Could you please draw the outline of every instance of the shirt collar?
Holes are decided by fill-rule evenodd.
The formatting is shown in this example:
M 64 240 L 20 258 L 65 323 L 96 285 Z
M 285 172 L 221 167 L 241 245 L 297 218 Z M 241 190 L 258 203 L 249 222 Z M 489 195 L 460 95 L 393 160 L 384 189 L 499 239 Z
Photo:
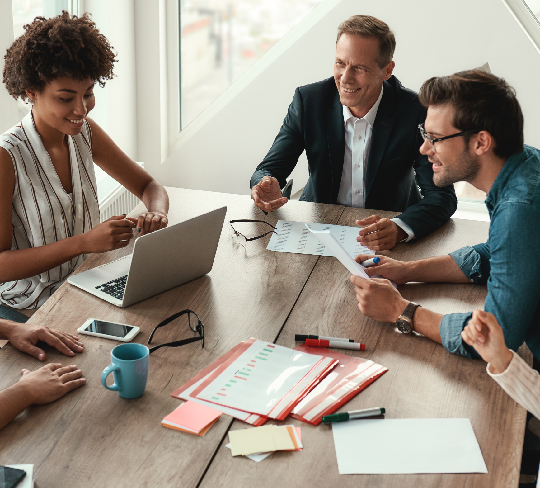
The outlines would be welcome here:
M 381 91 L 379 96 L 377 100 L 368 112 L 363 118 L 372 127 L 373 127 L 379 106 L 382 98 L 383 93 L 383 89 L 381 85 Z M 344 123 L 346 124 L 348 120 L 352 118 L 353 120 L 358 118 L 353 115 L 350 110 L 347 106 L 343 105 L 343 113 Z
M 515 170 L 520 165 L 530 157 L 535 155 L 534 154 L 529 147 L 525 145 L 523 152 L 516 153 L 506 160 L 501 170 L 497 176 L 486 197 L 485 203 L 489 211 L 493 209 L 504 193 L 508 182 Z

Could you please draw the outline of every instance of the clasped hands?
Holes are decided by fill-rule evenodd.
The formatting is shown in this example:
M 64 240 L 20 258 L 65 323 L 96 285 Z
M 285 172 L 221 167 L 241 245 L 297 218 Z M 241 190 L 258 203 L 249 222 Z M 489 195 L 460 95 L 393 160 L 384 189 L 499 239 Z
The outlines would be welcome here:
M 152 212 L 148 211 L 140 214 L 138 218 L 126 217 L 126 215 L 114 216 L 99 224 L 89 231 L 81 235 L 84 240 L 84 245 L 83 253 L 89 253 L 104 252 L 125 247 L 134 236 L 138 236 L 153 232 L 168 226 L 168 219 L 166 214 L 154 211 Z

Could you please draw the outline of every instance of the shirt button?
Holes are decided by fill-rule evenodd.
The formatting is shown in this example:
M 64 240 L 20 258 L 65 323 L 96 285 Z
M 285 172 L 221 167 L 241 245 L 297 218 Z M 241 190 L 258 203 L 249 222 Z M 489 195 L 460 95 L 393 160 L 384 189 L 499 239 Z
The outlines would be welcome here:
M 360 190 L 356 190 L 355 193 L 356 194 L 360 194 Z
M 471 278 L 470 281 L 472 283 L 474 283 L 474 279 Z
M 483 277 L 482 276 L 480 273 L 478 276 L 479 279 Z
M 360 164 L 356 163 L 358 164 L 355 164 L 355 168 L 360 168 Z
M 361 134 L 360 136 L 359 134 L 358 139 L 361 140 L 362 138 Z

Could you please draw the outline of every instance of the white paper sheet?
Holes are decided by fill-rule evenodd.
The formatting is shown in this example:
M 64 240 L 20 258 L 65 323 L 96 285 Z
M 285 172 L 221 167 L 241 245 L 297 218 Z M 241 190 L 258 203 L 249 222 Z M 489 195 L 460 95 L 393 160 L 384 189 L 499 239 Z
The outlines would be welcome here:
M 327 256 L 335 255 L 330 251 L 318 240 L 316 236 L 310 233 L 304 222 L 285 221 L 279 220 L 276 225 L 276 233 L 273 234 L 266 249 L 273 251 L 305 254 Z M 374 252 L 356 241 L 360 227 L 354 227 L 315 223 L 309 223 L 310 228 L 317 231 L 321 231 L 328 230 L 338 241 L 345 249 L 350 256 L 354 257 L 360 254 L 367 254 L 374 255 Z
M 327 363 L 330 358 L 300 352 L 280 346 L 257 340 L 207 387 L 198 394 L 198 398 L 245 411 L 276 418 L 280 415 L 274 415 L 273 409 L 305 376 L 314 371 L 314 367 L 319 364 Z
M 366 279 L 370 279 L 364 270 L 364 267 L 355 261 L 354 257 L 350 255 L 347 251 L 329 230 L 323 230 L 319 231 L 312 229 L 307 223 L 306 226 L 312 234 L 316 236 L 319 241 L 325 246 L 326 251 L 330 253 L 330 255 L 336 257 L 352 274 Z M 373 251 L 369 252 L 373 254 Z
M 332 424 L 339 474 L 402 474 L 425 473 L 487 473 L 487 469 L 469 419 L 364 419 Z

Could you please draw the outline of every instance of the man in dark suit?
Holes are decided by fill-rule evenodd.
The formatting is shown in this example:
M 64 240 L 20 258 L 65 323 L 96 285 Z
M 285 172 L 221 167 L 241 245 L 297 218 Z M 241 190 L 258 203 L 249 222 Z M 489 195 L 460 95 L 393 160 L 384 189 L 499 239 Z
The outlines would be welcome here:
M 391 249 L 399 242 L 423 237 L 444 224 L 456 210 L 457 202 L 452 185 L 440 188 L 433 183 L 433 169 L 427 158 L 419 153 L 422 139 L 417 126 L 425 121 L 426 111 L 419 103 L 417 94 L 403 87 L 392 74 L 395 63 L 391 60 L 396 45 L 393 34 L 385 23 L 372 17 L 357 15 L 342 23 L 339 27 L 333 78 L 297 88 L 281 129 L 270 150 L 251 178 L 252 198 L 257 206 L 265 211 L 275 210 L 287 202 L 281 191 L 304 149 L 307 155 L 310 177 L 299 200 L 404 212 L 395 219 L 381 219 L 377 214 L 356 223 L 364 227 L 359 233 L 358 241 L 375 250 Z

